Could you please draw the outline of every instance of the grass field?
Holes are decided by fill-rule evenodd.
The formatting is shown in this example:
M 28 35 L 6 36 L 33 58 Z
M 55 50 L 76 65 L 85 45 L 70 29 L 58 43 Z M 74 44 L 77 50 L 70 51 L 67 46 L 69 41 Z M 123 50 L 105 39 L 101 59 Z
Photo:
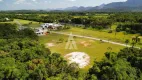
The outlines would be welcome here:
M 84 69 L 87 69 L 92 66 L 94 60 L 96 59 L 98 61 L 102 59 L 104 55 L 105 51 L 106 52 L 111 50 L 108 50 L 108 47 L 111 47 L 113 52 L 117 52 L 121 49 L 124 48 L 124 47 L 116 45 L 115 45 L 108 43 L 103 43 L 99 41 L 89 40 L 91 39 L 79 38 L 76 37 L 74 38 L 77 45 L 77 49 L 65 49 L 66 44 L 68 39 L 68 36 L 55 34 L 51 33 L 51 34 L 46 35 L 48 36 L 41 36 L 40 39 L 39 39 L 42 44 L 51 43 L 52 43 L 56 46 L 48 47 L 51 51 L 53 53 L 59 53 L 63 56 L 64 56 L 69 53 L 74 52 L 83 52 L 87 53 L 90 57 L 91 58 L 90 65 L 89 65 Z M 88 46 L 84 46 L 82 43 L 81 45 L 81 42 L 85 42 L 91 45 Z M 60 39 L 63 39 L 63 42 L 59 43 L 58 43 Z
M 37 28 L 37 27 L 40 27 L 42 23 L 36 22 L 36 21 L 22 20 L 22 19 L 14 19 L 14 21 L 9 21 L 9 22 L 0 22 L 0 23 L 12 23 L 13 25 L 15 23 L 17 24 L 16 21 L 18 21 L 22 25 L 27 27 Z M 32 23 L 31 22 L 32 22 Z M 31 23 L 31 24 L 30 23 Z
M 85 36 L 96 37 L 102 39 L 108 40 L 121 43 L 125 43 L 125 40 L 128 39 L 131 41 L 133 37 L 137 36 L 139 34 L 124 34 L 124 32 L 117 32 L 117 34 L 114 30 L 112 33 L 108 33 L 108 30 L 100 31 L 99 30 L 85 29 L 73 27 L 71 29 L 60 31 L 63 32 L 68 33 L 73 32 L 71 33 Z M 113 29 L 117 26 L 113 25 Z M 142 45 L 137 45 L 141 47 Z
M 19 23 L 21 23 L 23 25 L 27 26 L 27 27 L 32 27 L 32 28 L 40 27 L 42 23 L 36 22 L 35 21 L 29 21 L 29 20 L 14 19 L 14 21 L 12 22 L 19 21 Z M 31 22 L 32 22 L 32 23 Z M 30 24 L 31 23 L 31 24 Z
M 13 21 L 9 21 L 7 22 L 0 22 L 1 23 L 15 23 Z

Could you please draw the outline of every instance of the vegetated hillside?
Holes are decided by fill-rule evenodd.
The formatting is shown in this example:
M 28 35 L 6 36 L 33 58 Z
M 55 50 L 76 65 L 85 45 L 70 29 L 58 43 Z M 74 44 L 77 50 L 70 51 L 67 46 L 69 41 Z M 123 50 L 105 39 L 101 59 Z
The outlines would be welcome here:
M 135 8 L 142 7 L 142 0 L 129 0 L 125 2 L 117 2 L 108 4 L 103 7 L 105 8 L 126 8 L 124 7 L 129 8 Z
M 142 0 L 129 0 L 125 2 L 119 2 L 111 3 L 106 5 L 101 9 L 112 9 L 126 11 L 141 11 L 142 9 Z
M 131 11 L 142 11 L 142 0 L 128 0 L 125 2 L 115 2 L 107 4 L 103 4 L 99 6 L 95 7 L 72 7 L 71 9 L 71 7 L 64 10 L 71 11 L 97 11 L 102 12 L 100 11 L 105 12 L 109 11 L 114 12 L 112 11 L 116 12 Z

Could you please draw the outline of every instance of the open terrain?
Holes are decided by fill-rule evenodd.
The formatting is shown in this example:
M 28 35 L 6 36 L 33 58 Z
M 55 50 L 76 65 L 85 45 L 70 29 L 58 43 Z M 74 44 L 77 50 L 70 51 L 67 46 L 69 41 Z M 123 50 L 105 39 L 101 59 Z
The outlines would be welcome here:
M 141 50 L 142 44 L 141 40 L 142 36 L 142 16 L 139 12 L 138 17 L 136 13 L 129 14 L 125 14 L 121 13 L 120 14 L 110 13 L 79 13 L 67 13 L 50 13 L 44 14 L 40 13 L 34 14 L 12 14 L 6 15 L 2 13 L 0 21 L 0 53 L 0 80 L 8 80 L 12 79 L 17 80 L 23 79 L 22 80 L 28 79 L 33 80 L 141 80 L 142 76 L 142 68 L 141 64 L 142 60 L 142 48 Z
M 138 35 L 139 34 L 126 34 L 123 32 L 117 32 L 113 31 L 112 33 L 108 33 L 108 30 L 99 30 L 85 29 L 74 27 L 71 28 L 71 29 L 59 31 L 61 32 L 69 34 L 71 31 L 73 34 L 85 36 L 98 38 L 103 40 L 104 39 L 105 40 L 117 42 L 125 44 L 125 40 L 128 39 L 130 40 L 130 43 L 132 42 L 132 38 Z M 141 47 L 142 45 L 141 44 L 137 44 L 137 46 Z M 112 28 L 115 29 L 115 25 L 113 25 Z M 142 38 L 141 35 L 140 38 Z M 128 44 L 130 45 L 132 44 L 130 44 Z
M 48 34 L 45 36 L 40 36 L 40 40 L 39 38 L 41 44 L 45 45 L 45 47 L 50 49 L 52 53 L 60 53 L 63 57 L 68 54 L 74 52 L 83 52 L 89 55 L 90 57 L 90 61 L 89 65 L 84 68 L 86 69 L 90 68 L 93 64 L 93 62 L 96 58 L 97 61 L 101 60 L 104 56 L 105 52 L 109 52 L 110 51 L 114 52 L 118 52 L 119 50 L 124 48 L 125 47 L 126 47 L 125 43 L 124 43 L 126 39 L 130 39 L 131 40 L 133 36 L 135 36 L 138 34 L 129 34 L 125 35 L 123 32 L 119 32 L 115 33 L 114 30 L 112 33 L 108 33 L 108 30 L 100 30 L 84 29 L 75 27 L 71 27 L 71 29 L 64 30 L 58 31 L 57 32 L 65 33 L 66 35 L 62 34 L 57 34 L 55 31 L 55 33 Z M 74 35 L 87 36 L 85 37 L 80 37 L 78 36 L 74 37 L 77 47 L 77 49 L 65 49 L 66 45 L 67 44 L 69 35 L 66 34 L 69 34 L 70 34 L 71 31 Z M 40 27 L 40 23 L 32 21 L 17 19 L 14 20 L 16 21 L 20 21 L 18 22 L 22 24 L 21 25 L 28 25 L 32 22 L 33 23 L 29 26 L 34 28 L 36 27 Z M 110 41 L 118 42 L 119 43 L 123 45 L 108 43 L 108 41 Z M 116 26 L 117 25 L 112 25 L 112 29 L 115 30 Z M 104 42 L 100 40 L 100 39 L 104 39 L 107 40 L 107 42 L 104 41 Z M 91 39 L 94 37 L 94 38 L 98 38 L 99 40 L 96 41 L 96 39 Z M 92 37 L 92 38 L 88 38 L 88 37 Z
M 71 27 L 70 29 L 65 30 L 57 31 L 54 33 L 48 34 L 45 36 L 40 36 L 40 43 L 44 45 L 45 47 L 50 49 L 52 53 L 59 53 L 64 57 L 70 53 L 75 52 L 83 52 L 90 56 L 89 62 L 90 61 L 89 65 L 85 66 L 84 70 L 85 69 L 89 69 L 93 64 L 94 59 L 95 60 L 100 61 L 104 56 L 106 51 L 107 52 L 117 52 L 121 49 L 122 49 L 127 46 L 124 42 L 125 42 L 126 38 L 127 39 L 131 40 L 133 36 L 135 36 L 138 34 L 127 34 L 127 35 L 122 32 L 117 32 L 117 33 L 114 31 L 116 27 L 116 24 L 115 24 L 111 27 L 113 31 L 112 33 L 108 33 L 109 30 L 100 30 L 84 29 L 75 27 Z M 34 28 L 39 27 L 40 27 L 41 23 L 33 21 L 17 19 L 14 19 L 13 23 L 15 23 L 17 21 L 22 25 L 23 25 Z M 68 41 L 69 35 L 67 35 L 71 33 L 72 32 L 75 37 L 74 37 L 77 47 L 77 49 L 67 49 L 65 48 Z M 105 40 L 107 41 L 102 41 Z M 66 59 L 68 60 L 67 57 Z M 129 45 L 131 45 L 130 43 Z M 76 35 L 78 36 L 75 36 Z
M 57 52 L 61 54 L 63 56 L 72 52 L 84 52 L 90 56 L 90 64 L 84 68 L 87 69 L 93 65 L 93 61 L 96 59 L 98 61 L 102 59 L 104 55 L 104 53 L 108 51 L 108 52 L 110 51 L 114 52 L 118 52 L 119 50 L 124 48 L 125 47 L 113 44 L 103 42 L 89 39 L 84 38 L 74 37 L 75 43 L 76 41 L 77 49 L 65 49 L 68 39 L 69 36 L 65 35 L 58 34 L 52 33 L 50 34 L 49 34 L 45 36 L 40 36 L 40 42 L 50 49 L 52 53 L 57 53 Z M 50 43 L 51 45 L 51 46 L 49 45 Z
M 4 22 L 0 22 L 1 23 L 8 23 L 15 24 L 16 23 L 17 25 L 17 20 L 19 24 L 20 22 L 20 25 L 27 27 L 34 28 L 40 27 L 42 23 L 40 22 L 32 21 L 19 19 L 15 19 L 12 21 Z M 18 26 L 19 26 L 19 25 L 18 24 Z
M 41 26 L 39 25 L 43 24 L 35 21 L 24 20 L 18 19 L 14 19 L 13 23 L 14 21 L 14 24 L 16 20 L 17 21 L 22 25 L 28 27 L 36 28 Z

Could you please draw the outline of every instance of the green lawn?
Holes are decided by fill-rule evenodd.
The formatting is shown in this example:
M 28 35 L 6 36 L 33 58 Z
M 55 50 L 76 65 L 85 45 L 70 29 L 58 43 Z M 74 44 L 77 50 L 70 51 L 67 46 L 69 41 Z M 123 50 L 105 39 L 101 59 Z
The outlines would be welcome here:
M 111 50 L 108 50 L 108 47 L 111 47 L 113 52 L 117 52 L 121 49 L 124 48 L 124 47 L 116 45 L 115 45 L 108 43 L 103 43 L 99 41 L 92 40 L 83 38 L 78 38 L 76 37 L 74 38 L 76 42 L 78 50 L 77 48 L 77 50 L 73 49 L 72 50 L 66 49 L 65 48 L 68 38 L 68 36 L 56 34 L 51 33 L 53 34 L 49 34 L 46 36 L 41 36 L 40 39 L 39 39 L 42 44 L 50 43 L 54 43 L 55 46 L 51 47 L 48 48 L 50 49 L 52 53 L 59 53 L 63 56 L 64 56 L 69 53 L 74 52 L 83 52 L 87 53 L 90 57 L 91 58 L 90 65 L 89 65 L 84 69 L 87 69 L 92 66 L 94 59 L 98 60 L 98 61 L 102 59 L 104 55 L 105 51 L 106 52 Z M 91 45 L 85 47 L 83 44 L 80 43 L 83 42 L 85 41 L 89 44 Z M 62 39 L 65 40 L 61 43 L 56 43 L 60 40 L 58 39 Z

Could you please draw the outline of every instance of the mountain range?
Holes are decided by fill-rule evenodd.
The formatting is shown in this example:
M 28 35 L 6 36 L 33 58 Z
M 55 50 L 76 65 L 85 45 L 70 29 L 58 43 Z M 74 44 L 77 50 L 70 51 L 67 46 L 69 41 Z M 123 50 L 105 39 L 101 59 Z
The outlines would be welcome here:
M 82 7 L 84 6 L 76 7 L 77 6 L 69 7 L 61 10 L 68 11 L 120 11 L 118 12 L 125 11 L 142 11 L 142 0 L 128 0 L 125 2 L 115 2 L 107 4 L 103 4 L 99 6 L 93 7 Z

